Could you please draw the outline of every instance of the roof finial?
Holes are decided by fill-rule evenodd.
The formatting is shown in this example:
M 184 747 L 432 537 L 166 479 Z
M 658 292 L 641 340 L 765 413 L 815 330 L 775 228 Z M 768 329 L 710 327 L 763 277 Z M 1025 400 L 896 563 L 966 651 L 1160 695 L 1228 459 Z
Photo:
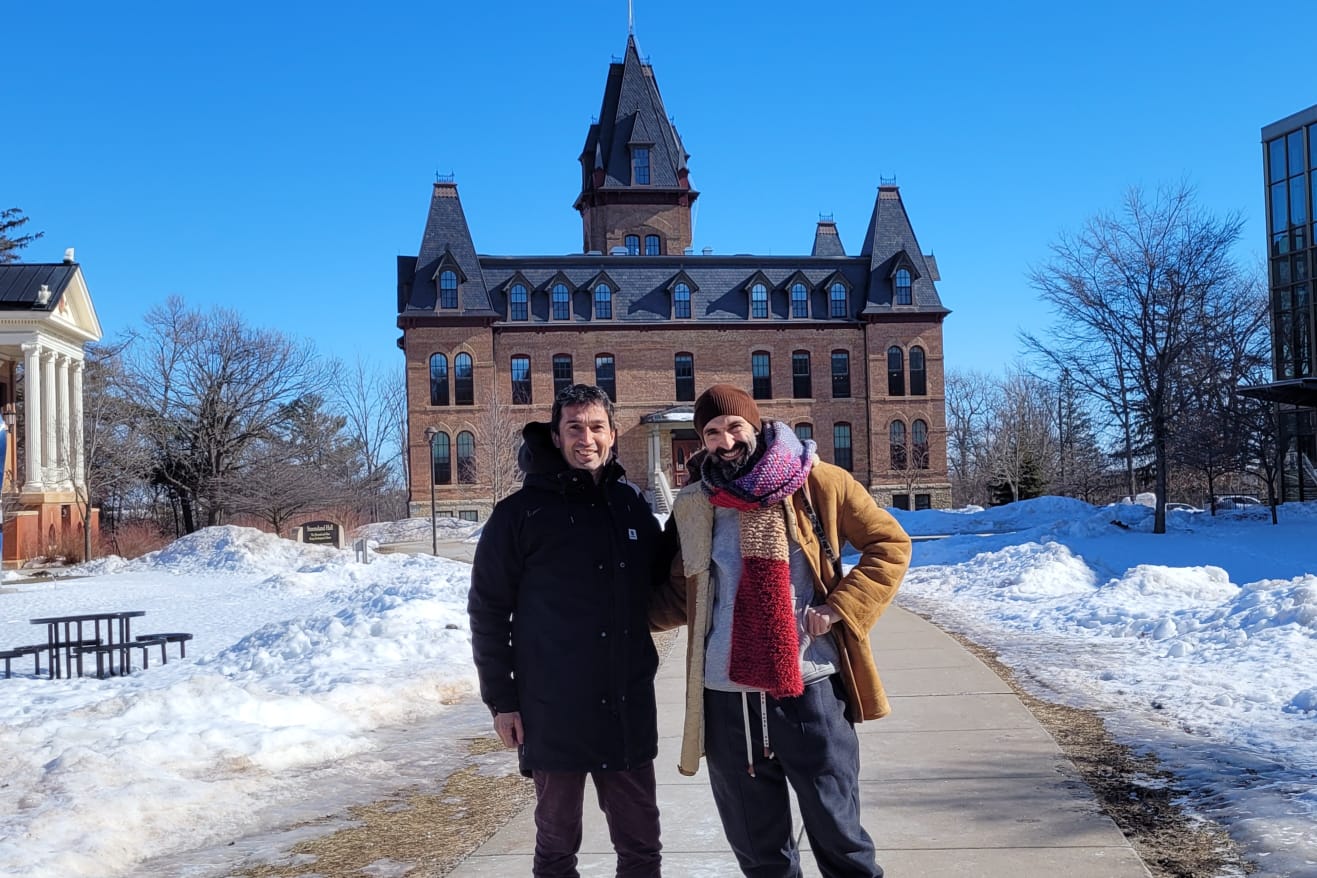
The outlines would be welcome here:
M 628 0 L 628 32 L 631 37 L 635 35 L 634 19 L 633 0 Z

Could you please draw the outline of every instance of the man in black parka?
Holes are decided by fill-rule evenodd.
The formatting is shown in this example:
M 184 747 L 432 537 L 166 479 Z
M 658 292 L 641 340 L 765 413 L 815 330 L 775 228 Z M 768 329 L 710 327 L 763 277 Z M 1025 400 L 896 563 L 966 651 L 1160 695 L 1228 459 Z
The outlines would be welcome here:
M 602 388 L 577 384 L 557 395 L 549 424 L 533 422 L 525 426 L 520 462 L 526 474 L 523 488 L 497 504 L 483 530 L 475 555 L 468 609 L 482 699 L 494 714 L 494 727 L 505 746 L 518 748 L 521 773 L 534 778 L 537 796 L 534 877 L 577 876 L 576 857 L 581 841 L 585 777 L 592 777 L 617 856 L 617 876 L 660 876 L 659 822 L 653 764 L 658 749 L 654 681 L 658 660 L 646 617 L 651 588 L 666 577 L 670 554 L 646 500 L 624 478 L 615 454 L 616 433 L 613 404 Z

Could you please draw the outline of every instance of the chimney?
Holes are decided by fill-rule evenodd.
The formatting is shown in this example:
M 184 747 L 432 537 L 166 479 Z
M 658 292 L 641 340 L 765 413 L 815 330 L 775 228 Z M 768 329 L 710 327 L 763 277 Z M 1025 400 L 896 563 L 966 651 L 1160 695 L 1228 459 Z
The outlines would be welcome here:
M 75 261 L 75 250 L 72 246 L 65 249 L 63 260 L 64 264 L 73 264 Z
M 713 251 L 713 247 L 704 247 L 702 250 L 702 254 L 706 256 L 712 255 Z

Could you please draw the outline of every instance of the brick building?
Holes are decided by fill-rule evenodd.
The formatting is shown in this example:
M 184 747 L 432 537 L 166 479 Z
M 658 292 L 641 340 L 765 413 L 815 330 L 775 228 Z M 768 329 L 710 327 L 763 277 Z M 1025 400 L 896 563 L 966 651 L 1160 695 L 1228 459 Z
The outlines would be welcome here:
M 411 514 L 426 516 L 432 495 L 439 513 L 482 521 L 507 482 L 507 459 L 515 454 L 516 432 L 529 419 L 547 420 L 556 389 L 577 382 L 606 386 L 618 407 L 620 461 L 662 511 L 672 490 L 685 482 L 684 461 L 698 445 L 691 418 L 693 399 L 709 384 L 728 381 L 751 390 L 766 417 L 786 422 L 817 442 L 821 457 L 850 469 L 882 506 L 945 507 L 951 502 L 946 460 L 942 322 L 949 312 L 938 297 L 936 262 L 921 252 L 896 185 L 881 185 L 858 255 L 847 255 L 835 222 L 819 221 L 809 256 L 724 256 L 692 251 L 691 206 L 699 194 L 692 186 L 684 147 L 662 104 L 652 67 L 642 61 L 632 37 L 621 62 L 611 64 L 598 123 L 590 126 L 581 158 L 581 189 L 574 205 L 582 219 L 583 251 L 581 255 L 513 257 L 478 255 L 454 182 L 435 183 L 419 253 L 398 258 L 398 324 L 406 360 Z

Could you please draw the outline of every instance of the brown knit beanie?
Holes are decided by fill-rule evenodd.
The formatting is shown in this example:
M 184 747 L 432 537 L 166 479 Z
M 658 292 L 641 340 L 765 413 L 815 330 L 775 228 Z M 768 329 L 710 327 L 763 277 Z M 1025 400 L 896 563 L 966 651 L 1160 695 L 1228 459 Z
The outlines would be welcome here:
M 701 433 L 709 421 L 719 416 L 734 415 L 744 418 L 758 433 L 762 428 L 761 414 L 756 403 L 744 390 L 729 384 L 718 384 L 710 387 L 699 396 L 694 405 L 694 422 L 697 433 Z

